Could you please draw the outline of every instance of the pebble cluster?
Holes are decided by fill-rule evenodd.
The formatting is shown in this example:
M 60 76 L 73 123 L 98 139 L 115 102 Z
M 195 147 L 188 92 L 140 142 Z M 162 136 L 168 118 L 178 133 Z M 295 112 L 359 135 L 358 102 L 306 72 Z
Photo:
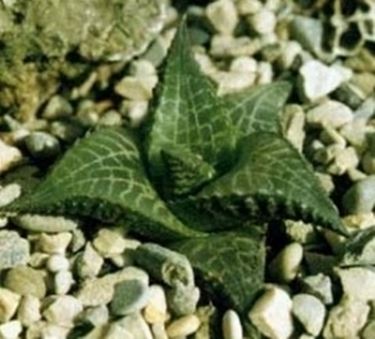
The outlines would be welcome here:
M 0 217 L 0 339 L 32 338 L 141 339 L 210 339 L 209 323 L 218 312 L 212 304 L 200 304 L 201 293 L 195 282 L 192 268 L 185 257 L 154 244 L 144 243 L 129 237 L 121 228 L 99 226 L 92 235 L 84 234 L 81 229 L 91 228 L 75 220 L 31 215 L 25 215 L 10 219 Z M 375 202 L 375 73 L 375 57 L 362 52 L 328 63 L 318 51 L 324 38 L 318 19 L 296 11 L 293 2 L 277 0 L 215 0 L 204 7 L 190 6 L 187 10 L 195 56 L 204 73 L 216 83 L 220 96 L 258 85 L 270 83 L 277 78 L 296 79 L 295 93 L 282 114 L 284 134 L 297 149 L 309 158 L 325 190 L 334 195 L 344 223 L 351 232 L 368 229 L 375 224 L 374 206 Z M 368 236 L 363 252 L 354 257 L 342 257 L 346 244 L 342 237 L 301 222 L 284 220 L 284 235 L 288 240 L 268 264 L 269 282 L 249 312 L 248 317 L 265 337 L 275 339 L 299 338 L 304 339 L 320 337 L 327 339 L 375 339 L 375 273 L 370 267 L 375 264 L 375 237 Z M 98 124 L 109 126 L 127 124 L 133 127 L 139 126 L 146 115 L 154 89 L 158 82 L 157 68 L 161 65 L 173 37 L 179 13 L 169 5 L 162 32 L 141 57 L 133 60 L 125 67 L 120 63 L 100 65 L 93 70 L 84 81 L 52 95 L 33 118 L 17 121 L 10 113 L 1 116 L 0 149 L 0 206 L 5 206 L 38 181 L 39 168 L 34 164 L 50 164 L 90 127 Z M 223 339 L 244 339 L 241 320 L 235 310 L 227 310 L 221 317 Z M 97 91 L 114 93 L 116 101 L 94 96 Z M 172 272 L 163 268 L 172 266 Z

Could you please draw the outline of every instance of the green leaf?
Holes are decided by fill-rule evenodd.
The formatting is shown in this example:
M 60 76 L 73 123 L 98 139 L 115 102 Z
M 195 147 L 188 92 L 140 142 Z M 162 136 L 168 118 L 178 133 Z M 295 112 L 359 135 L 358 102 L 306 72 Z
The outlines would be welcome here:
M 182 22 L 177 32 L 171 47 L 163 75 L 162 84 L 152 119 L 148 127 L 147 151 L 152 173 L 157 177 L 163 175 L 165 170 L 161 155 L 161 150 L 165 150 L 173 146 L 177 146 L 201 157 L 206 162 L 215 167 L 223 163 L 230 162 L 235 140 L 232 126 L 229 116 L 221 103 L 216 96 L 216 90 L 212 83 L 201 73 L 199 66 L 195 61 L 191 52 L 187 32 L 186 23 Z
M 263 236 L 259 237 L 251 236 L 249 234 L 236 232 L 224 232 L 222 233 L 212 234 L 208 237 L 183 240 L 175 243 L 170 246 L 172 248 L 187 256 L 191 263 L 197 275 L 206 285 L 207 292 L 211 294 L 213 299 L 226 308 L 233 308 L 242 314 L 248 310 L 254 300 L 254 298 L 263 285 L 265 264 L 265 249 Z
M 258 217 L 300 219 L 326 227 L 342 234 L 348 234 L 342 224 L 335 207 L 321 187 L 309 164 L 288 141 L 272 133 L 261 132 L 251 134 L 242 141 L 239 149 L 240 155 L 237 163 L 230 172 L 204 187 L 196 196 L 197 202 L 204 205 L 207 210 L 210 205 L 214 212 L 220 209 L 236 218 L 245 218 L 249 216 Z
M 279 133 L 281 129 L 280 124 L 280 112 L 290 94 L 291 88 L 291 84 L 285 81 L 281 81 L 270 84 L 254 87 L 249 90 L 225 96 L 223 99 L 225 106 L 240 137 L 248 135 L 254 132 L 264 131 L 269 132 Z
M 14 211 L 22 213 L 53 214 L 61 214 L 91 217 L 104 221 L 120 221 L 125 220 L 131 229 L 147 236 L 164 241 L 177 238 L 192 236 L 197 236 L 197 233 L 187 228 L 171 213 L 150 184 L 145 174 L 139 152 L 133 137 L 128 130 L 118 128 L 104 128 L 97 131 L 82 140 L 68 151 L 46 179 L 37 187 L 33 193 L 25 196 L 5 208 L 9 211 Z

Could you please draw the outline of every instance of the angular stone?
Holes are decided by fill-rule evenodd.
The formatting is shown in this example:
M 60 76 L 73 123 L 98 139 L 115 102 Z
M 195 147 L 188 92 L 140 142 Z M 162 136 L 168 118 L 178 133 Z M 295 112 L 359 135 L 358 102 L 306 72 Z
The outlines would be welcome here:
M 60 144 L 57 138 L 47 133 L 43 132 L 31 132 L 25 139 L 25 143 L 28 150 L 33 157 L 37 159 L 53 158 L 57 156 L 60 152 Z
M 21 323 L 17 320 L 14 320 L 0 325 L 0 338 L 3 339 L 17 339 L 21 333 L 22 331 L 22 327 Z
M 273 32 L 275 28 L 277 21 L 276 17 L 274 12 L 266 8 L 262 8 L 262 9 L 258 11 L 254 14 L 249 17 L 249 23 L 252 29 L 259 34 L 268 34 Z
M 83 283 L 77 293 L 77 298 L 81 301 L 84 306 L 98 306 L 104 304 L 108 304 L 112 300 L 114 291 L 114 286 L 119 282 L 126 280 L 131 280 L 135 279 L 142 280 L 147 286 L 149 282 L 149 278 L 146 272 L 138 268 L 134 267 L 127 267 L 122 270 L 115 273 L 109 274 L 102 277 L 93 279 L 87 280 Z
M 72 239 L 72 234 L 68 232 L 61 232 L 63 233 L 58 233 L 54 235 L 50 235 L 42 233 L 40 236 L 39 240 L 37 245 L 38 245 L 41 251 L 50 254 L 64 254 Z
M 15 313 L 20 301 L 21 297 L 17 294 L 8 289 L 7 289 L 0 287 L 0 323 L 6 322 L 8 321 L 12 318 Z
M 238 24 L 239 20 L 236 8 L 234 4 L 231 0 L 218 0 L 209 4 L 206 9 L 206 15 L 209 20 L 216 30 L 217 31 L 223 34 L 231 35 Z
M 77 316 L 83 309 L 82 303 L 77 299 L 69 295 L 63 295 L 55 298 L 44 310 L 43 315 L 49 322 L 62 326 L 71 327 L 74 321 Z
M 17 313 L 17 319 L 21 322 L 23 326 L 27 327 L 34 323 L 35 323 L 41 319 L 41 312 L 40 314 L 41 303 L 39 299 L 30 294 L 22 297 Z
M 282 289 L 275 287 L 271 287 L 258 299 L 252 308 L 249 313 L 249 318 L 261 333 L 272 338 L 285 339 L 289 338 L 293 332 L 294 328 L 293 324 L 291 310 L 292 312 L 292 301 L 288 294 Z
M 128 315 L 135 312 L 139 311 L 145 307 L 148 301 L 148 286 L 141 280 L 134 279 L 132 280 L 125 280 L 117 283 L 114 287 L 114 292 L 112 300 L 110 306 L 111 313 L 116 316 L 121 316 Z
M 16 199 L 21 195 L 21 186 L 15 183 L 13 184 L 9 184 L 4 187 L 0 187 L 0 207 L 6 206 Z
M 100 306 L 85 308 L 83 312 L 79 315 L 79 319 L 78 320 L 83 323 L 88 322 L 94 326 L 96 327 L 107 324 L 109 321 L 109 311 L 106 305 L 100 305 Z
M 328 318 L 325 325 L 323 335 L 325 339 L 350 338 L 359 338 L 359 333 L 366 323 L 370 308 L 364 301 L 354 300 L 344 296 L 338 305 L 337 305 L 330 310 Z
M 40 299 L 44 298 L 46 294 L 47 290 L 46 285 L 44 279 L 44 275 L 42 272 L 26 266 L 18 266 L 8 271 L 5 278 L 4 286 L 16 293 L 23 295 L 32 295 Z
M 117 322 L 117 323 L 130 333 L 132 334 L 135 339 L 153 339 L 152 334 L 149 327 L 142 317 L 139 313 L 134 313 L 123 318 Z
M 91 243 L 87 243 L 85 247 L 84 251 L 79 254 L 76 259 L 75 264 L 78 275 L 82 278 L 92 278 L 98 275 L 103 265 L 104 260 L 93 247 Z
M 307 112 L 306 117 L 309 124 L 317 126 L 321 126 L 328 125 L 334 128 L 339 128 L 344 125 L 351 122 L 353 119 L 353 113 L 349 107 L 337 101 L 331 100 L 326 100 L 317 106 Z
M 164 323 L 156 323 L 152 325 L 152 328 L 151 328 L 154 339 L 168 339 L 168 336 L 166 332 L 165 325 Z
M 13 267 L 19 265 L 24 265 L 28 262 L 30 255 L 30 247 L 29 242 L 25 239 L 21 238 L 17 232 L 4 230 L 0 232 L 0 270 Z
M 53 120 L 57 120 L 55 119 L 66 117 L 72 114 L 73 112 L 73 108 L 69 101 L 67 100 L 63 97 L 59 95 L 54 95 L 48 102 L 45 108 L 42 113 L 42 117 L 46 119 Z
M 112 323 L 109 327 L 105 335 L 105 339 L 135 339 L 135 337 L 123 327 L 116 323 Z
M 325 315 L 326 311 L 323 303 L 317 298 L 311 295 L 307 294 L 298 294 L 293 297 L 293 302 L 292 311 L 294 315 L 300 322 L 304 327 L 307 332 L 317 337 L 321 331 L 323 327 Z
M 332 283 L 330 277 L 321 273 L 320 274 L 305 277 L 302 281 L 303 287 L 303 291 L 313 295 L 320 299 L 323 303 L 327 305 L 332 304 L 333 300 L 332 287 Z
M 125 250 L 126 244 L 125 240 L 118 232 L 107 229 L 101 229 L 98 234 L 93 241 L 93 245 L 96 250 L 105 258 L 109 257 L 113 255 L 120 254 Z
M 54 273 L 65 270 L 68 270 L 70 265 L 69 260 L 63 255 L 59 254 L 55 254 L 50 256 L 47 262 L 47 267 L 50 272 L 54 272 Z
M 60 295 L 67 294 L 71 288 L 74 282 L 74 280 L 72 272 L 67 270 L 62 270 L 58 272 L 54 276 L 53 280 L 54 290 L 55 294 Z
M 186 286 L 183 284 L 177 282 L 175 286 L 167 290 L 167 299 L 168 307 L 172 313 L 178 316 L 186 315 L 194 313 L 198 302 L 200 297 L 200 290 L 195 286 Z
M 315 101 L 323 97 L 332 92 L 341 85 L 344 79 L 342 75 L 338 70 L 333 67 L 329 67 L 319 61 L 315 60 L 309 60 L 299 69 L 301 86 L 301 91 L 304 97 L 311 101 Z

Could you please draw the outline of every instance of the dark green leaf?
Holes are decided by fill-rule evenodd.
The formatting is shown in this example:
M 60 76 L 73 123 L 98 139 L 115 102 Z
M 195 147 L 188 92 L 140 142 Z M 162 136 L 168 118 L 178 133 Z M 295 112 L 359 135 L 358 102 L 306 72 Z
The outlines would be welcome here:
M 286 101 L 290 93 L 292 87 L 290 83 L 283 81 L 255 87 L 249 90 L 225 96 L 223 99 L 225 106 L 239 135 L 239 137 L 249 135 L 250 133 L 264 131 L 278 133 L 280 132 L 280 112 Z
M 223 233 L 213 234 L 205 238 L 198 238 L 179 241 L 171 245 L 172 248 L 187 256 L 192 264 L 197 276 L 207 284 L 207 291 L 212 294 L 214 300 L 225 307 L 233 308 L 242 314 L 248 310 L 254 300 L 256 294 L 262 286 L 264 278 L 265 252 L 264 241 L 263 237 L 250 236 L 244 233 L 224 232 Z
M 58 164 L 44 182 L 39 185 L 33 193 L 22 198 L 5 209 L 23 213 L 56 214 L 62 214 L 93 217 L 103 221 L 116 221 L 125 219 L 134 231 L 156 239 L 164 240 L 196 235 L 196 233 L 187 228 L 178 220 L 170 212 L 148 181 L 144 171 L 139 152 L 133 138 L 128 131 L 120 128 L 100 129 L 82 140 L 69 151 Z
M 321 187 L 310 166 L 294 148 L 289 142 L 273 133 L 260 132 L 252 134 L 243 140 L 240 146 L 240 156 L 238 162 L 231 171 L 203 188 L 197 195 L 198 202 L 212 204 L 214 210 L 221 208 L 226 212 L 232 213 L 234 217 L 243 217 L 249 214 L 253 216 L 265 216 L 269 218 L 300 218 L 307 222 L 312 222 L 346 235 L 335 207 Z
M 173 41 L 167 61 L 161 89 L 149 129 L 147 143 L 148 155 L 151 166 L 151 171 L 157 176 L 162 176 L 164 168 L 160 152 L 172 146 L 177 146 L 190 152 L 201 156 L 204 161 L 215 167 L 222 162 L 229 162 L 234 144 L 234 134 L 229 116 L 216 96 L 216 90 L 212 84 L 201 72 L 191 53 L 187 32 L 186 24 L 182 22 Z

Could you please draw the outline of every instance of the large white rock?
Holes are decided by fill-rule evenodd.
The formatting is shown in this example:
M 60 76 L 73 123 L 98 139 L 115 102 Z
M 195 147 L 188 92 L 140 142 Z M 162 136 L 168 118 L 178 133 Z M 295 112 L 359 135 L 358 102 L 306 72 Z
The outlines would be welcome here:
M 315 101 L 325 96 L 333 91 L 339 87 L 341 83 L 345 80 L 345 76 L 336 68 L 327 66 L 321 62 L 316 60 L 309 60 L 299 70 L 300 74 L 301 88 L 303 96 L 310 101 Z
M 252 322 L 259 330 L 264 335 L 274 339 L 287 339 L 292 334 L 294 329 L 291 311 L 292 311 L 292 301 L 288 294 L 283 290 L 277 287 L 270 287 L 257 301 L 249 313 L 249 318 Z

